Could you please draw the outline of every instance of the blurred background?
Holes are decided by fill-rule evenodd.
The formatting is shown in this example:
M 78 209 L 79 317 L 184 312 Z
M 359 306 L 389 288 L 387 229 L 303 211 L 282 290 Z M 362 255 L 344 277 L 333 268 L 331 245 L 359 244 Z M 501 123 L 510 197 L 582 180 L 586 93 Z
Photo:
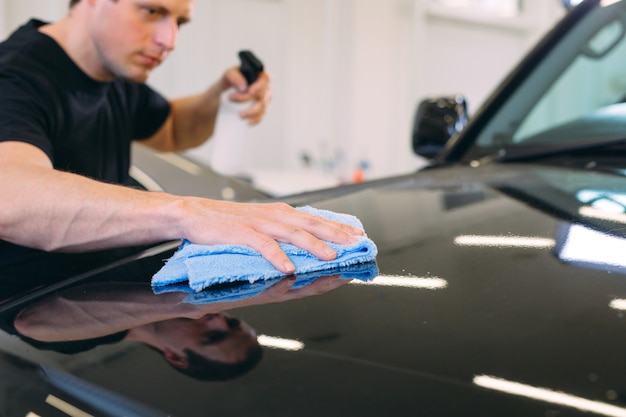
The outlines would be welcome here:
M 242 172 L 258 186 L 276 194 L 287 193 L 410 172 L 426 162 L 412 153 L 410 142 L 413 116 L 419 101 L 427 97 L 460 93 L 468 99 L 470 116 L 523 55 L 565 12 L 562 0 L 198 0 L 192 23 L 181 30 L 176 51 L 150 78 L 149 84 L 169 98 L 199 92 L 219 77 L 226 68 L 238 64 L 237 51 L 249 48 L 262 60 L 273 78 L 274 100 L 263 124 L 246 131 L 246 145 L 242 160 Z M 53 21 L 66 13 L 69 0 L 0 0 L 0 34 L 4 37 L 30 17 Z M 198 160 L 209 164 L 211 148 L 210 143 L 188 154 Z

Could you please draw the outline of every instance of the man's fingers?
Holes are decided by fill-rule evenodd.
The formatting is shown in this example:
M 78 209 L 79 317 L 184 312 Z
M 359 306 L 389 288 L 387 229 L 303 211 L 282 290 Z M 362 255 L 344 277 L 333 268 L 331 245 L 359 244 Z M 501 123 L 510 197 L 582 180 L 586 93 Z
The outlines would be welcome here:
M 295 225 L 309 232 L 319 239 L 339 244 L 351 244 L 357 242 L 357 237 L 365 235 L 363 230 L 346 224 L 336 222 L 322 217 L 316 216 L 306 213 L 300 212 L 302 217 L 294 217 Z
M 248 236 L 248 245 L 257 251 L 275 267 L 283 273 L 289 274 L 295 272 L 295 267 L 289 258 L 282 250 L 278 242 L 289 243 L 306 251 L 321 260 L 328 261 L 335 259 L 337 255 L 329 246 L 317 237 L 300 227 L 270 222 L 263 222 L 256 225 L 256 237 Z M 340 241 L 352 238 L 344 232 L 338 232 L 336 229 L 328 233 L 335 241 L 340 240 Z
M 185 237 L 195 243 L 214 244 L 227 243 L 247 246 L 257 251 L 278 270 L 286 274 L 293 274 L 295 267 L 278 242 L 288 243 L 300 248 L 325 261 L 334 260 L 337 255 L 325 242 L 340 244 L 353 244 L 364 234 L 363 230 L 299 210 L 285 203 L 250 204 L 225 202 L 211 202 L 212 212 L 209 216 L 203 215 L 200 228 L 191 224 L 185 228 L 192 233 Z M 207 230 L 210 236 L 206 236 Z
M 263 241 L 257 249 L 274 265 L 283 265 L 282 271 L 291 272 L 287 271 L 289 264 L 285 262 L 285 256 L 277 242 L 289 243 L 305 250 L 321 260 L 328 261 L 335 259 L 337 255 L 324 241 L 342 244 L 355 243 L 358 239 L 355 235 L 362 235 L 362 231 L 349 226 L 316 218 L 306 218 L 298 220 L 296 215 L 290 220 L 293 224 L 269 222 L 258 223 L 256 230 L 263 236 Z M 280 255 L 276 250 L 280 250 Z
M 263 103 L 259 102 L 254 102 L 250 107 L 240 112 L 240 116 L 244 119 L 247 119 L 250 125 L 255 125 L 259 123 L 262 119 L 266 111 L 266 107 Z
M 257 233 L 255 237 L 251 237 L 251 240 L 248 244 L 251 248 L 257 251 L 278 270 L 286 274 L 290 274 L 295 272 L 295 267 L 287 255 L 283 252 L 278 243 L 275 239 L 265 234 Z
M 256 98 L 260 100 L 264 98 L 270 89 L 270 84 L 271 78 L 268 73 L 262 72 L 257 80 L 252 84 L 248 87 L 248 92 L 251 96 Z
M 350 244 L 358 242 L 358 237 L 364 235 L 364 231 L 358 228 L 298 210 L 286 204 L 281 203 L 267 204 L 268 214 L 265 218 L 270 220 L 259 224 L 259 231 L 264 234 L 269 235 L 282 242 L 292 243 L 304 249 L 310 246 L 314 246 L 319 248 L 326 247 L 321 240 L 339 244 Z
M 290 291 L 292 287 L 296 280 L 295 276 L 288 276 L 290 277 L 283 278 L 262 293 L 264 295 L 269 296 L 273 298 L 285 295 L 286 293 Z

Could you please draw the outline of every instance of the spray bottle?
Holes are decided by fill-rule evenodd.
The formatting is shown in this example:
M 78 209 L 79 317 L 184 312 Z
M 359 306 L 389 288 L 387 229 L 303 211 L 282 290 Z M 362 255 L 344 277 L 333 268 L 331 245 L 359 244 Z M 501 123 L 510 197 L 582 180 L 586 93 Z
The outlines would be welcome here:
M 211 140 L 213 146 L 210 157 L 211 167 L 217 172 L 226 176 L 233 176 L 239 174 L 244 150 L 246 145 L 246 138 L 249 127 L 248 122 L 240 117 L 240 112 L 250 106 L 251 102 L 237 103 L 227 98 L 236 90 L 232 87 L 221 95 L 214 134 Z M 262 63 L 252 52 L 245 50 L 238 53 L 241 62 L 240 71 L 249 85 L 255 82 L 264 68 Z

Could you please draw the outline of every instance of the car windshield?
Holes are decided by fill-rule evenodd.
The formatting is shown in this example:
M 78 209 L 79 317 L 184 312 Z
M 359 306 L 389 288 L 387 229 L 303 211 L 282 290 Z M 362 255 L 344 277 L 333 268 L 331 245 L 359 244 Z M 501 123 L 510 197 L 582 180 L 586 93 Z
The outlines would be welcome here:
M 552 48 L 544 44 L 547 56 L 530 58 L 537 62 L 521 81 L 517 83 L 505 102 L 493 107 L 494 112 L 479 133 L 466 157 L 473 159 L 490 155 L 513 155 L 559 149 L 582 147 L 614 142 L 626 139 L 626 103 L 626 71 L 626 0 L 588 0 L 565 21 L 570 24 L 560 25 L 561 33 L 554 33 L 557 37 L 562 35 L 560 41 Z

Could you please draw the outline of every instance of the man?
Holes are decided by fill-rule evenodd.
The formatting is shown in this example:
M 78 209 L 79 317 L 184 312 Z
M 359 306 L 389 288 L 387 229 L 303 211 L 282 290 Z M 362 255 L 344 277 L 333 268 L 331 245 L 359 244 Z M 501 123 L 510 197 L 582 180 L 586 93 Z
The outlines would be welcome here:
M 184 238 L 199 244 L 232 244 L 245 245 L 257 250 L 281 272 L 292 273 L 294 266 L 278 245 L 277 241 L 295 244 L 323 260 L 332 260 L 336 255 L 322 240 L 343 244 L 352 243 L 362 231 L 298 211 L 284 204 L 245 204 L 145 192 L 118 185 L 127 179 L 130 139 L 141 139 L 144 144 L 161 151 L 177 151 L 202 144 L 212 134 L 221 93 L 234 86 L 241 92 L 230 97 L 236 101 L 252 101 L 251 107 L 241 115 L 253 124 L 261 121 L 270 97 L 269 77 L 265 73 L 250 87 L 237 69 L 231 68 L 214 84 L 201 94 L 167 102 L 144 84 L 152 70 L 158 66 L 174 48 L 180 26 L 190 21 L 196 0 L 73 0 L 67 16 L 49 25 L 31 20 L 0 47 L 0 196 L 0 239 L 15 245 L 50 251 L 76 252 L 149 244 L 161 241 Z

